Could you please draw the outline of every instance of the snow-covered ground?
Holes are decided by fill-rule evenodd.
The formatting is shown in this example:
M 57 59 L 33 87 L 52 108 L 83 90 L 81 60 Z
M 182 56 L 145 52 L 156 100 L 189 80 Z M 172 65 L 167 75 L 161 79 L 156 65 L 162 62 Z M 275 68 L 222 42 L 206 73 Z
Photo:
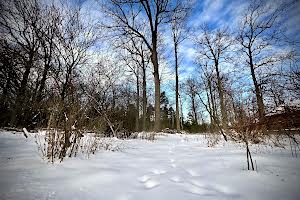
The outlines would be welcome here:
M 172 199 L 177 200 L 204 199 L 241 199 L 284 200 L 300 198 L 300 159 L 291 156 L 289 149 L 283 149 L 258 146 L 251 146 L 254 159 L 257 163 L 258 171 L 247 171 L 245 151 L 242 145 L 222 142 L 215 147 L 207 147 L 207 143 L 203 136 L 197 135 L 175 135 L 159 136 L 157 141 L 135 140 L 123 141 L 124 149 L 118 152 L 101 151 L 87 159 L 80 157 L 66 159 L 63 163 L 49 164 L 40 157 L 33 135 L 26 139 L 22 134 L 14 134 L 2 131 L 0 135 L 0 199 L 67 199 L 128 200 L 141 200 Z

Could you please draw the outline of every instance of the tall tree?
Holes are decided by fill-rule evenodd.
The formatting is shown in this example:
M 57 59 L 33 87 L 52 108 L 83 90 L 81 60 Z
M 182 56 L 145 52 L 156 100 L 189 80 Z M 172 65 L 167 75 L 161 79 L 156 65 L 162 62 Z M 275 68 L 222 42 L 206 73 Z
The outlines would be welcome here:
M 227 114 L 225 105 L 224 94 L 224 87 L 222 82 L 221 67 L 220 65 L 225 62 L 228 57 L 228 53 L 232 45 L 232 41 L 227 31 L 225 30 L 217 30 L 215 31 L 210 29 L 206 26 L 202 26 L 202 35 L 196 39 L 196 44 L 198 47 L 199 58 L 201 63 L 201 60 L 205 60 L 213 65 L 216 73 L 217 82 L 217 86 L 219 97 L 220 103 L 220 107 L 222 118 L 222 125 L 225 130 L 227 127 Z
M 1 0 L 0 7 L 1 12 L 0 17 L 0 24 L 1 28 L 4 32 L 5 36 L 4 38 L 11 42 L 11 47 L 15 47 L 18 51 L 17 55 L 20 59 L 21 64 L 22 68 L 22 77 L 16 93 L 16 97 L 14 107 L 12 110 L 11 119 L 11 125 L 19 125 L 18 116 L 20 116 L 24 113 L 23 105 L 26 98 L 26 93 L 31 71 L 37 58 L 40 43 L 37 37 L 36 32 L 37 26 L 41 24 L 39 22 L 41 19 L 41 11 L 39 2 L 36 0 L 27 0 L 23 1 L 19 0 L 13 0 L 15 1 L 2 2 Z
M 136 67 L 142 70 L 142 113 L 143 111 L 142 120 L 142 130 L 144 131 L 146 130 L 147 102 L 147 76 L 146 72 L 150 59 L 149 51 L 142 40 L 140 38 L 126 37 L 125 37 L 124 41 L 121 41 L 120 48 L 124 49 L 128 52 L 129 52 L 130 56 L 125 58 L 128 65 L 131 70 L 135 75 L 138 80 L 139 78 L 136 73 L 137 69 L 133 69 L 135 68 L 130 65 L 132 64 Z M 137 99 L 137 105 L 139 105 L 139 99 Z M 139 87 L 137 87 L 137 90 L 139 90 Z M 137 85 L 138 83 L 140 81 L 137 81 Z M 139 123 L 138 120 L 137 123 Z
M 186 38 L 187 34 L 184 26 L 185 26 L 184 22 L 185 22 L 188 12 L 188 7 L 184 7 L 182 4 L 182 9 L 178 10 L 175 10 L 175 11 L 172 16 L 171 27 L 172 31 L 173 43 L 174 47 L 175 67 L 175 90 L 176 110 L 176 128 L 178 132 L 180 129 L 180 125 L 179 96 L 179 72 L 178 74 L 179 63 L 178 52 L 180 43 L 182 43 Z M 175 4 L 180 4 L 177 0 Z M 184 3 L 183 0 L 182 3 Z
M 130 35 L 141 38 L 151 53 L 151 60 L 153 67 L 153 71 L 155 90 L 155 124 L 154 129 L 159 132 L 160 128 L 160 87 L 159 64 L 158 52 L 159 34 L 159 29 L 162 28 L 163 24 L 170 22 L 171 14 L 179 7 L 170 0 L 151 0 L 147 1 L 143 0 L 134 1 L 128 0 L 110 0 L 110 4 L 106 6 L 106 10 L 105 11 L 114 23 L 114 25 L 106 25 L 106 27 L 112 28 L 121 33 L 122 34 Z
M 248 7 L 245 12 L 240 24 L 237 40 L 240 44 L 242 53 L 246 56 L 246 65 L 249 67 L 254 87 L 257 105 L 258 109 L 258 113 L 260 121 L 263 121 L 265 116 L 265 107 L 263 97 L 262 86 L 262 82 L 259 78 L 257 71 L 263 67 L 270 66 L 274 65 L 286 57 L 287 56 L 281 53 L 273 51 L 273 47 L 280 44 L 280 38 L 282 38 L 282 34 L 280 26 L 280 17 L 282 13 L 286 8 L 289 4 L 271 5 L 263 1 L 251 1 Z

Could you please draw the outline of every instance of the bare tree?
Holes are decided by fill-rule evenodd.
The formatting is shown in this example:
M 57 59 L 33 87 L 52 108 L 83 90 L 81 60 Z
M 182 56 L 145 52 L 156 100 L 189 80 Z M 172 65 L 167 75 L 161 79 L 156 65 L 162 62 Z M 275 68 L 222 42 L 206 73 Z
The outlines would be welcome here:
M 179 76 L 178 71 L 179 65 L 178 50 L 180 43 L 181 43 L 186 39 L 187 35 L 185 28 L 185 24 L 184 24 L 187 17 L 188 11 L 189 8 L 182 5 L 182 9 L 179 10 L 175 10 L 175 11 L 172 16 L 171 27 L 172 31 L 173 43 L 174 47 L 175 67 L 175 90 L 176 110 L 176 127 L 177 131 L 180 131 L 180 122 L 179 93 Z M 175 4 L 180 4 L 177 0 Z M 187 2 L 183 2 L 181 3 L 185 3 Z
M 198 123 L 198 113 L 197 115 L 198 110 L 198 106 L 196 98 L 197 92 L 197 87 L 198 89 L 197 83 L 194 79 L 190 78 L 186 80 L 186 92 L 189 97 L 190 97 L 192 110 L 193 118 L 194 121 L 197 125 Z
M 55 58 L 57 55 L 57 50 L 59 38 L 59 26 L 62 22 L 62 13 L 54 4 L 50 4 L 45 6 L 41 19 L 39 23 L 40 27 L 35 29 L 37 37 L 40 42 L 40 54 L 43 64 L 43 68 L 41 78 L 38 82 L 39 86 L 37 87 L 38 89 L 36 97 L 37 102 L 41 101 L 43 97 L 43 93 L 46 85 L 46 79 L 47 81 L 49 70 L 54 68 Z
M 107 5 L 105 11 L 114 23 L 114 25 L 106 25 L 106 27 L 112 28 L 121 33 L 127 35 L 131 35 L 135 37 L 138 37 L 143 40 L 145 44 L 151 53 L 151 60 L 153 67 L 153 72 L 155 87 L 155 124 L 154 129 L 159 132 L 160 128 L 160 84 L 159 69 L 158 48 L 159 30 L 163 25 L 165 23 L 170 22 L 170 17 L 174 10 L 178 9 L 178 5 L 174 5 L 172 1 L 168 0 L 155 0 L 147 1 L 141 0 L 137 1 L 121 0 L 111 0 L 109 5 Z
M 225 130 L 227 127 L 227 115 L 225 106 L 224 93 L 224 87 L 222 82 L 221 67 L 220 65 L 226 61 L 229 58 L 228 54 L 232 45 L 233 44 L 229 34 L 226 30 L 218 30 L 214 31 L 209 29 L 205 24 L 202 28 L 202 35 L 196 39 L 196 43 L 199 55 L 200 63 L 202 59 L 203 60 L 207 60 L 208 63 L 212 63 L 214 67 L 216 73 L 217 83 L 217 87 L 219 95 L 220 103 L 220 108 L 222 116 L 222 125 Z
M 280 38 L 282 37 L 282 33 L 280 27 L 280 16 L 287 6 L 287 4 L 282 4 L 274 6 L 262 1 L 251 1 L 243 17 L 241 22 L 237 39 L 241 47 L 241 51 L 242 51 L 246 58 L 246 63 L 250 70 L 251 76 L 254 86 L 259 117 L 260 121 L 263 121 L 265 116 L 265 107 L 263 99 L 262 87 L 263 81 L 258 78 L 257 70 L 262 69 L 262 67 L 272 66 L 279 62 L 286 57 L 285 53 L 283 54 L 278 52 L 270 51 L 271 47 L 274 47 L 280 43 Z
M 36 60 L 38 54 L 37 52 L 40 44 L 36 34 L 37 25 L 40 25 L 39 20 L 41 19 L 40 6 L 37 0 L 27 0 L 25 1 L 17 0 L 7 2 L 1 1 L 0 8 L 1 9 L 0 20 L 1 29 L 4 30 L 5 38 L 7 41 L 11 42 L 11 46 L 14 46 L 19 53 L 17 54 L 22 64 L 22 77 L 16 93 L 16 98 L 13 110 L 11 116 L 11 125 L 17 125 L 18 121 L 18 115 L 23 115 L 23 104 L 26 98 L 26 91 L 28 84 L 29 80 L 29 76 Z
M 139 91 L 139 87 L 140 81 L 139 83 L 140 70 L 142 70 L 142 74 L 141 72 L 142 78 L 142 113 L 143 111 L 142 120 L 142 130 L 146 131 L 146 121 L 147 99 L 147 78 L 146 73 L 147 67 L 150 61 L 150 57 L 149 52 L 142 39 L 136 38 L 132 38 L 134 37 L 128 38 L 126 37 L 121 43 L 120 48 L 122 48 L 129 52 L 130 56 L 128 56 L 124 57 L 124 60 L 127 65 L 135 75 L 137 82 L 136 80 L 137 86 L 137 95 L 136 99 L 137 103 L 137 111 L 136 128 L 138 127 L 139 111 L 139 98 L 140 100 Z
M 215 76 L 213 72 L 208 65 L 207 61 L 206 63 L 205 63 L 201 65 L 202 75 L 202 80 L 205 90 L 206 90 L 207 104 L 209 111 L 209 113 L 211 113 L 210 117 L 211 127 L 211 131 L 213 131 L 215 127 L 216 124 L 219 124 L 219 121 L 217 115 L 217 109 L 215 97 L 216 84 L 215 83 Z

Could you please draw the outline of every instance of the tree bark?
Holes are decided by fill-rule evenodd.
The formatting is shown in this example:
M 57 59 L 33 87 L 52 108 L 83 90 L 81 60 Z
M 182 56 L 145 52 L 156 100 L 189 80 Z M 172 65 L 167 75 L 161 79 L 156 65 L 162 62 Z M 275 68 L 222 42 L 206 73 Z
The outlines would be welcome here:
M 151 59 L 154 67 L 154 71 L 153 73 L 154 77 L 155 89 L 155 116 L 154 131 L 156 131 L 156 132 L 160 131 L 160 84 L 159 73 L 158 69 L 159 69 L 157 53 L 156 48 L 156 44 L 153 49 Z
M 195 122 L 197 123 L 195 124 L 198 124 L 198 120 L 196 108 L 195 96 L 193 93 L 191 97 L 192 97 L 192 108 Z
M 250 48 L 248 49 L 249 57 L 249 64 L 251 71 L 251 75 L 255 89 L 255 93 L 257 102 L 259 117 L 260 122 L 264 121 L 265 113 L 264 105 L 261 90 L 256 78 L 254 67 L 252 55 Z
M 19 90 L 18 88 L 18 91 L 15 104 L 15 107 L 11 116 L 11 125 L 14 126 L 18 125 L 17 117 L 19 113 L 20 115 L 24 101 L 26 90 L 27 85 L 30 72 L 32 67 L 33 61 L 33 52 L 30 56 L 29 60 L 26 64 L 25 71 L 23 75 Z
M 217 118 L 216 117 L 216 112 L 215 107 L 216 107 L 213 95 L 211 81 L 209 78 L 208 83 L 209 90 L 211 102 L 211 114 L 213 114 L 209 117 L 211 117 L 212 128 L 214 129 L 216 123 L 219 123 L 213 119 Z
M 137 83 L 136 87 L 137 91 L 135 92 L 137 92 L 136 99 L 136 121 L 135 130 L 138 131 L 139 131 L 139 107 L 140 103 L 139 90 L 140 90 L 139 86 L 140 88 L 139 83 L 139 67 L 137 68 L 136 81 L 136 85 Z
M 180 122 L 179 105 L 179 85 L 178 68 L 178 45 L 175 40 L 175 37 L 174 39 L 174 45 L 175 61 L 175 71 L 176 75 L 175 73 L 176 79 L 176 89 L 175 93 L 176 99 L 176 130 L 179 131 L 180 131 Z
M 40 85 L 37 96 L 37 100 L 38 102 L 42 100 L 43 95 L 43 91 L 45 87 L 47 78 L 47 75 L 50 68 L 50 65 L 46 65 L 43 72 L 42 78 L 40 84 Z

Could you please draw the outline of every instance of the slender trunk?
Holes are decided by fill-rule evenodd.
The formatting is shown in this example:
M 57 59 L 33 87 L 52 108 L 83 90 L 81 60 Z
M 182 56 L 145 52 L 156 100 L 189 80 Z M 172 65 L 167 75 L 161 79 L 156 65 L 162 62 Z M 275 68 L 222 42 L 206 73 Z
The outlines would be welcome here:
M 215 103 L 212 90 L 211 80 L 209 78 L 208 83 L 209 90 L 211 102 L 211 113 L 210 117 L 211 117 L 212 128 L 214 129 L 215 125 L 215 123 L 219 123 L 213 119 L 217 118 L 216 117 Z
M 216 60 L 215 63 L 215 67 L 217 75 L 217 85 L 220 101 L 220 106 L 222 118 L 222 126 L 226 131 L 227 127 L 227 115 L 225 107 L 224 98 L 224 92 L 222 83 L 220 75 L 218 66 L 218 62 Z
M 209 113 L 213 113 L 212 110 L 211 101 L 208 93 L 206 90 L 206 93 L 208 101 L 208 105 Z M 213 130 L 214 124 L 213 126 L 214 123 L 212 115 L 210 115 L 210 132 L 214 131 Z
M 217 102 L 216 97 L 216 95 L 213 91 L 212 96 L 214 104 L 213 105 L 213 109 L 214 113 L 213 116 L 217 118 L 214 119 L 216 119 L 215 121 L 218 125 L 219 123 L 219 118 L 217 114 L 218 112 L 218 110 L 216 102 Z
M 246 148 L 247 162 L 247 169 L 250 170 L 249 160 L 248 147 L 246 142 Z
M 65 76 L 65 81 L 62 87 L 61 97 L 63 102 L 64 102 L 66 95 L 66 94 L 68 87 L 69 83 L 70 79 L 69 81 L 71 74 L 71 67 L 69 67 L 69 69 L 67 71 L 66 78 Z
M 136 121 L 135 130 L 138 131 L 139 131 L 139 104 L 140 106 L 139 97 L 140 99 L 139 94 L 139 89 L 140 91 L 139 86 L 139 68 L 137 68 L 136 83 L 137 84 L 136 87 L 137 91 L 136 100 L 136 110 L 137 108 L 136 113 Z
M 147 109 L 147 103 L 146 88 L 147 90 L 146 83 L 146 66 L 144 64 L 144 60 L 143 62 L 143 131 L 147 130 L 146 129 Z
M 174 45 L 175 61 L 175 69 L 176 75 L 175 73 L 176 83 L 176 89 L 175 93 L 176 101 L 176 130 L 179 131 L 180 131 L 180 122 L 179 105 L 179 85 L 178 68 L 178 45 L 176 41 L 175 40 L 175 36 L 174 39 Z
M 260 122 L 264 121 L 265 113 L 264 105 L 261 90 L 256 78 L 254 67 L 252 56 L 252 53 L 249 47 L 249 67 L 250 65 L 252 79 L 254 84 L 256 97 L 258 109 L 259 117 Z
M 196 124 L 198 124 L 198 120 L 196 108 L 195 97 L 194 93 L 193 95 L 192 93 L 192 108 L 194 116 L 194 121 L 195 119 Z
M 183 129 L 183 125 L 184 121 L 182 120 L 184 120 L 183 115 L 183 109 L 182 100 L 180 96 L 179 95 L 180 109 L 181 118 L 180 123 L 181 129 Z
M 255 171 L 254 170 L 254 166 L 252 157 L 249 147 L 247 140 L 245 143 L 246 143 L 247 158 L 247 166 L 249 171 L 250 169 L 250 161 L 251 163 L 251 170 Z

